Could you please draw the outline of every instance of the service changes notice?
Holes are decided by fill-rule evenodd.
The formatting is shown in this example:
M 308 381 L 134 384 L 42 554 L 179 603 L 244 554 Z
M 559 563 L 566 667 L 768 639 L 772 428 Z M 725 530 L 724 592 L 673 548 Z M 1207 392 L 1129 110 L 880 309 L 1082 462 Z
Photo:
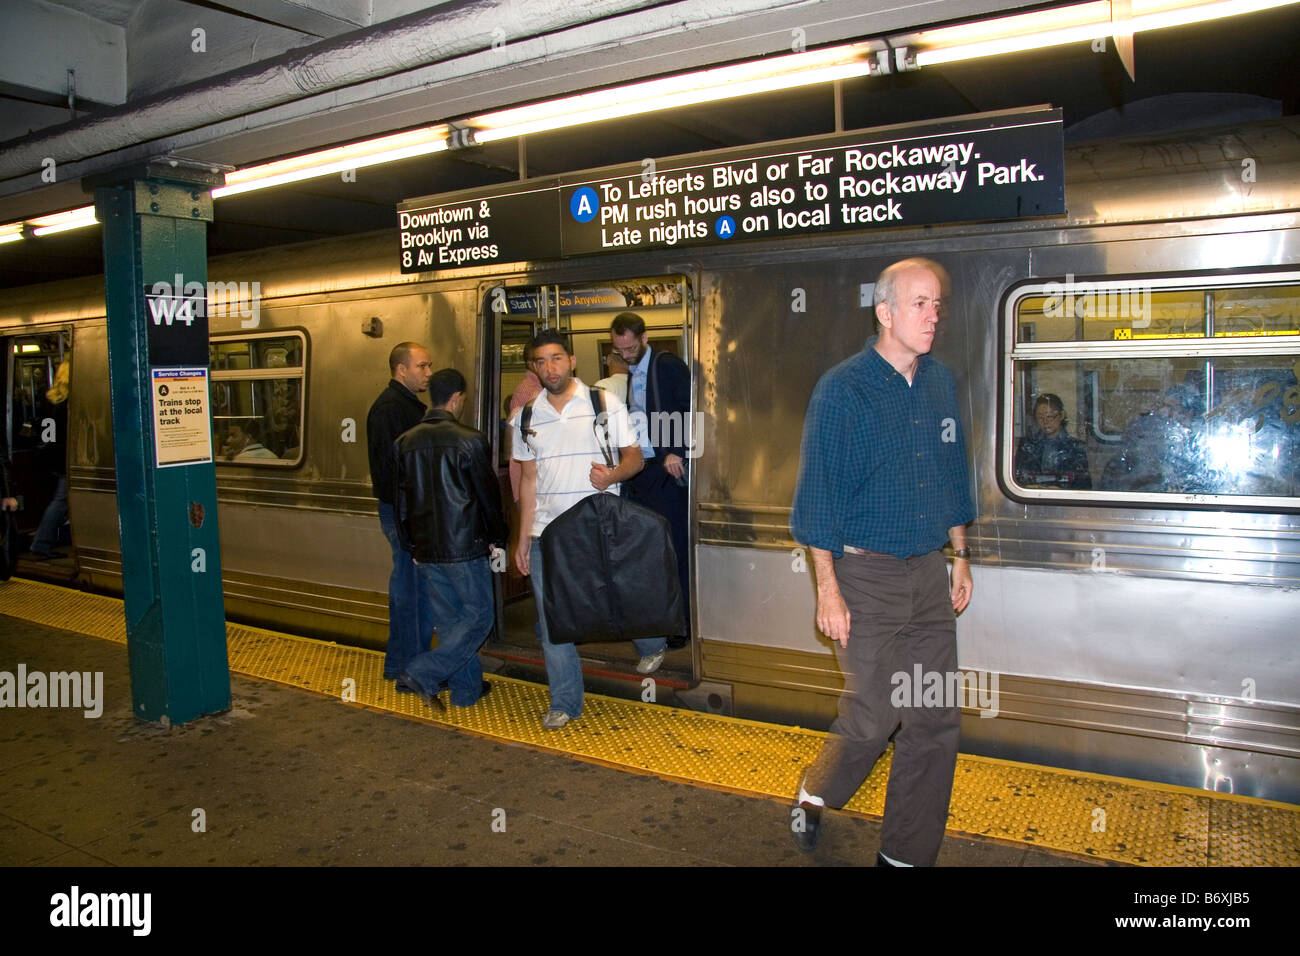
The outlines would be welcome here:
M 154 432 L 157 468 L 212 462 L 211 431 L 209 409 L 208 369 L 201 367 L 151 368 L 154 417 Z

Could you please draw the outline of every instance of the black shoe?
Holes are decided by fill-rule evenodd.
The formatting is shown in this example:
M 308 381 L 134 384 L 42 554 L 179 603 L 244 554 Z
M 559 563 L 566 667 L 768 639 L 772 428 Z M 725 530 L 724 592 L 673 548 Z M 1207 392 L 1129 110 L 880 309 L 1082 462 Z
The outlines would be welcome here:
M 437 695 L 428 693 L 420 683 L 405 673 L 396 679 L 396 688 L 399 692 L 416 693 L 431 708 L 445 713 L 446 708 Z
M 680 649 L 689 645 L 691 638 L 684 636 L 673 636 L 667 638 L 667 647 L 670 649 Z
M 790 820 L 791 834 L 796 846 L 802 851 L 811 852 L 815 850 L 818 842 L 821 826 L 821 815 L 823 807 L 815 804 L 799 802 L 792 808 Z

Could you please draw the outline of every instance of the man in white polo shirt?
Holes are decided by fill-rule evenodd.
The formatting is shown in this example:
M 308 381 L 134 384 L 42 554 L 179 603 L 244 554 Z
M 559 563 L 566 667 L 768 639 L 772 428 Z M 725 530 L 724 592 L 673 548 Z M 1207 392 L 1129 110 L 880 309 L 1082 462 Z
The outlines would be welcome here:
M 608 443 L 618 449 L 617 467 L 606 466 L 598 438 L 589 388 L 574 376 L 575 360 L 567 337 L 549 329 L 531 340 L 531 362 L 545 390 L 531 404 L 527 436 L 521 430 L 522 408 L 512 420 L 513 457 L 523 465 L 520 492 L 520 539 L 514 555 L 520 572 L 531 577 L 538 614 L 536 632 L 543 651 L 551 698 L 550 710 L 543 720 L 545 729 L 557 730 L 582 714 L 583 680 L 578 652 L 574 644 L 553 644 L 549 638 L 544 605 L 543 566 L 540 536 L 548 523 L 589 495 L 605 491 L 619 494 L 620 484 L 641 470 L 643 462 L 637 438 L 629 423 L 625 405 L 615 396 L 605 393 Z M 664 637 L 634 641 L 641 658 L 637 671 L 650 674 L 662 662 L 667 644 Z

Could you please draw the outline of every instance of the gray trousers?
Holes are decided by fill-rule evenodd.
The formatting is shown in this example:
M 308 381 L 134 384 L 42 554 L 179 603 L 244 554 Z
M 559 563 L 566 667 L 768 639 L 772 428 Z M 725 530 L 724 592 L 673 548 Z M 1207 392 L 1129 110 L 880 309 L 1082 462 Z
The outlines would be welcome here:
M 946 687 L 957 666 L 955 626 L 946 561 L 940 551 L 908 559 L 876 554 L 847 554 L 836 563 L 836 576 L 852 621 L 847 649 L 834 644 L 839 665 L 847 680 L 831 734 L 805 779 L 807 793 L 821 796 L 829 807 L 842 807 L 862 785 L 896 729 L 895 750 L 886 796 L 881 851 L 893 860 L 922 867 L 935 863 L 945 830 L 960 736 L 960 709 L 956 701 L 931 697 L 922 702 L 922 687 L 913 688 L 918 663 L 923 673 L 936 673 Z

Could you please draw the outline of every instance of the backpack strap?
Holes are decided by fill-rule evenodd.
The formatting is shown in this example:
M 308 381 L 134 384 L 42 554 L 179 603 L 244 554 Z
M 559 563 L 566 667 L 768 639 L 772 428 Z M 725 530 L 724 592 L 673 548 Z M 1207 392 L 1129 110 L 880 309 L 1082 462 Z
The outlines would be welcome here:
M 525 443 L 532 449 L 532 444 L 528 437 L 536 434 L 530 427 L 531 420 L 533 412 L 533 406 L 538 397 L 526 403 L 520 410 L 519 427 Z
M 607 466 L 613 468 L 614 464 L 610 448 L 607 406 L 605 400 L 604 390 L 596 387 L 590 387 L 590 398 L 594 414 L 593 421 L 593 431 L 596 436 L 597 443 L 604 455 Z M 601 441 L 601 429 L 604 433 L 604 442 Z
M 651 357 L 648 370 L 647 380 L 647 406 L 651 405 L 658 411 L 662 411 L 662 406 L 660 402 L 657 364 L 658 354 L 651 348 Z M 645 412 L 649 415 L 649 407 Z

